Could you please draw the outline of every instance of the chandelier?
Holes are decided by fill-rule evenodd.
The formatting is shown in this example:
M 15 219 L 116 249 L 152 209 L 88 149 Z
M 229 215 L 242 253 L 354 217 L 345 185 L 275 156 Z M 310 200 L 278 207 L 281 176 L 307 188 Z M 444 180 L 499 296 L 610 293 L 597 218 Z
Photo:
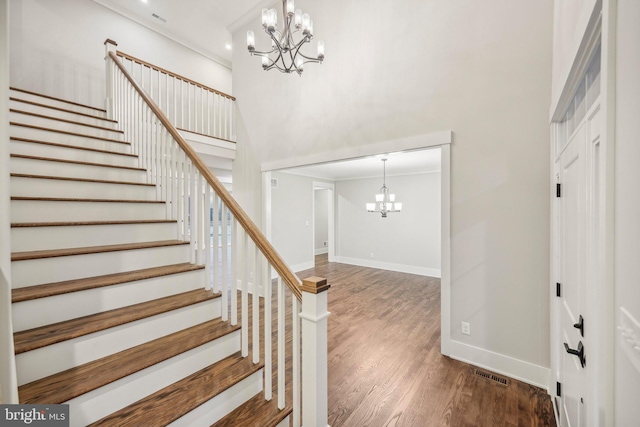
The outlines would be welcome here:
M 247 31 L 247 46 L 250 54 L 262 57 L 262 66 L 265 71 L 275 68 L 284 73 L 297 72 L 300 76 L 303 72 L 304 64 L 308 62 L 317 63 L 322 63 L 324 56 L 324 41 L 319 41 L 317 45 L 317 57 L 313 58 L 303 54 L 300 50 L 304 44 L 310 42 L 313 37 L 313 22 L 308 14 L 303 14 L 301 10 L 294 8 L 294 0 L 283 0 L 283 26 L 282 30 L 277 29 L 277 13 L 275 9 L 262 9 L 262 26 L 266 34 L 270 36 L 272 49 L 266 52 L 255 51 L 255 37 L 253 31 Z M 294 41 L 294 34 L 301 33 L 301 37 L 298 41 Z
M 386 186 L 386 164 L 387 158 L 382 158 L 383 166 L 383 185 L 380 190 L 380 193 L 376 194 L 375 199 L 375 203 L 366 203 L 367 212 L 380 212 L 382 217 L 386 218 L 388 212 L 400 212 L 402 208 L 402 203 L 395 201 L 395 194 L 390 194 L 389 190 Z

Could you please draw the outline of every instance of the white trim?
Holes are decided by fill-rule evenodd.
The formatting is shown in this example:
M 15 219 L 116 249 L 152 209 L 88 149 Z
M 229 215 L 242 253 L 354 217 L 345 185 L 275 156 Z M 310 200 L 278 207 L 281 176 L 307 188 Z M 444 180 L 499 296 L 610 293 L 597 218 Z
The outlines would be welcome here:
M 127 12 L 118 8 L 118 7 L 107 0 L 91 0 L 96 3 L 152 31 L 157 33 L 194 52 L 231 70 L 232 70 L 232 66 L 231 62 L 211 52 L 205 52 L 198 47 L 170 32 L 162 30 L 142 21 L 138 18 Z
M 399 151 L 407 151 L 441 146 L 452 143 L 452 131 L 442 131 L 394 140 L 385 141 L 319 153 L 301 157 L 294 158 L 280 159 L 262 163 L 261 168 L 262 172 L 304 166 L 314 164 L 331 162 Z
M 521 360 L 453 340 L 450 340 L 449 347 L 452 353 L 451 358 L 513 378 L 544 389 L 549 392 L 548 384 L 549 386 L 550 369 Z
M 312 213 L 313 217 L 313 230 L 312 228 L 314 246 L 315 248 L 315 189 L 320 188 L 327 189 L 330 193 L 329 199 L 328 228 L 328 246 L 324 252 L 318 252 L 318 249 L 315 249 L 315 255 L 324 253 L 328 253 L 328 262 L 335 262 L 335 244 L 336 240 L 335 219 L 335 184 L 326 182 L 317 181 L 313 181 L 312 191 L 314 192 Z M 313 261 L 315 268 L 315 258 Z
M 0 0 L 0 120 L 1 124 L 0 129 L 0 392 L 2 396 L 2 403 L 18 403 L 18 389 L 16 376 L 11 301 L 12 274 L 11 269 L 10 214 L 10 190 L 9 165 L 10 161 L 9 150 L 9 91 L 10 82 L 9 61 L 9 38 L 10 4 L 9 0 Z
M 323 247 L 321 248 L 317 248 L 314 250 L 314 254 L 317 255 L 325 254 L 326 252 L 328 255 L 328 249 L 327 247 Z
M 335 262 L 346 264 L 379 269 L 399 272 L 439 278 L 441 277 L 441 270 L 431 268 L 414 266 L 403 264 L 390 263 L 386 262 L 371 260 L 338 256 L 335 257 Z
M 441 354 L 449 356 L 453 353 L 451 342 L 451 217 L 451 148 L 449 144 L 441 146 L 441 252 Z

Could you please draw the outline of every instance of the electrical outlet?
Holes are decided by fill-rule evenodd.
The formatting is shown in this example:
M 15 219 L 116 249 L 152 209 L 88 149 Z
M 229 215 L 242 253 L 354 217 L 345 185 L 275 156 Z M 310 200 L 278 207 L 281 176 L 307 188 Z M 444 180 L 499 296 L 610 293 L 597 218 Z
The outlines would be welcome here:
M 323 243 L 323 247 L 324 245 L 326 248 L 327 244 L 327 241 L 324 241 Z
M 462 334 L 469 335 L 471 334 L 470 329 L 470 323 L 468 322 L 461 322 L 461 330 Z

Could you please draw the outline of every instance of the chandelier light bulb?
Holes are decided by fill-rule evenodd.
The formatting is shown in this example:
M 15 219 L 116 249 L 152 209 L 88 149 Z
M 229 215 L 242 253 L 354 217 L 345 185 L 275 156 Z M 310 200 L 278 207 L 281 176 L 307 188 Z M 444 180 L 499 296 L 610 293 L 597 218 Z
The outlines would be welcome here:
M 294 14 L 295 7 L 294 6 L 294 0 L 286 0 L 286 14 L 290 16 Z
M 309 33 L 310 21 L 310 15 L 308 14 L 303 14 L 302 21 L 303 34 L 308 35 Z
M 249 51 L 254 51 L 255 49 L 255 39 L 254 32 L 252 31 L 247 31 L 247 46 Z
M 269 63 L 269 61 L 268 57 L 264 56 L 262 58 L 262 67 L 264 68 L 268 67 Z
M 317 50 L 317 54 L 318 58 L 323 59 L 325 50 L 324 49 L 324 41 L 318 41 Z
M 303 14 L 301 10 L 300 9 L 296 9 L 298 10 L 295 10 L 294 19 L 294 24 L 296 29 L 300 29 L 302 25 L 303 18 Z
M 267 23 L 269 19 L 269 11 L 266 9 L 262 9 L 262 24 L 263 28 L 267 29 Z
M 304 61 L 302 57 L 297 57 L 295 63 L 296 67 L 299 71 L 303 71 L 304 67 Z

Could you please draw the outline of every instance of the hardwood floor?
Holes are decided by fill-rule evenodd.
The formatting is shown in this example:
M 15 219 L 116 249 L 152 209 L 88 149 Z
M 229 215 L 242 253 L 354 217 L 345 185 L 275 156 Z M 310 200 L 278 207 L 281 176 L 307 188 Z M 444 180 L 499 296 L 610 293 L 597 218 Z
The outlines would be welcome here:
M 327 278 L 330 284 L 328 307 L 331 314 L 328 324 L 329 390 L 329 424 L 333 427 L 366 427 L 495 426 L 555 426 L 552 404 L 546 391 L 515 380 L 508 380 L 509 384 L 505 385 L 475 374 L 475 369 L 467 364 L 440 355 L 440 279 L 327 262 L 326 254 L 316 258 L 316 267 L 298 274 L 302 279 L 314 275 Z

